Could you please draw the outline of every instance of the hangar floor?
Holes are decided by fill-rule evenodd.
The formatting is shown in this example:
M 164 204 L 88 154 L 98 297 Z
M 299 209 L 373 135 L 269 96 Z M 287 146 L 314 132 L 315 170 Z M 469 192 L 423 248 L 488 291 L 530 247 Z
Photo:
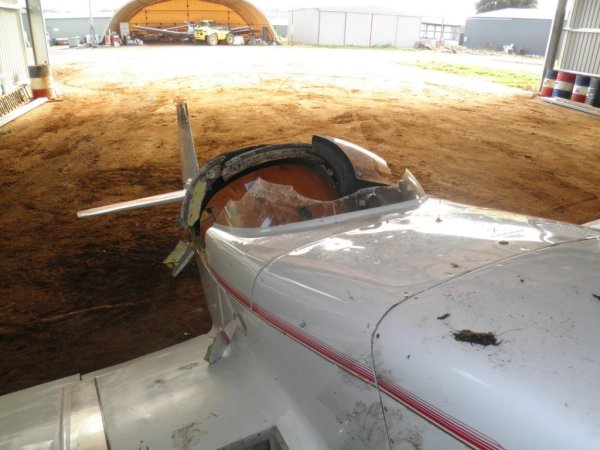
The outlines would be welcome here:
M 193 266 L 174 281 L 160 263 L 181 236 L 175 225 L 176 206 L 81 221 L 74 216 L 78 209 L 180 189 L 175 99 L 187 99 L 199 158 L 203 162 L 223 151 L 251 144 L 309 140 L 313 133 L 338 136 L 367 147 L 387 158 L 398 175 L 408 166 L 430 194 L 457 201 L 580 223 L 600 218 L 600 152 L 597 141 L 600 119 L 543 103 L 532 94 L 485 82 L 416 68 L 413 63 L 418 60 L 441 59 L 490 66 L 506 65 L 540 73 L 540 62 L 517 57 L 479 56 L 381 50 L 262 47 L 147 46 L 134 48 L 52 49 L 55 75 L 63 99 L 41 107 L 0 129 L 0 234 L 2 238 L 0 266 L 0 394 L 78 372 L 83 373 L 139 356 L 207 331 L 210 324 Z

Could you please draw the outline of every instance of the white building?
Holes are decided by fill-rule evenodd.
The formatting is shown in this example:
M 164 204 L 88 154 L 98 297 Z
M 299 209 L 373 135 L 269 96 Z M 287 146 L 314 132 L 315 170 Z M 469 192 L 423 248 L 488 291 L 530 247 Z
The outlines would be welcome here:
M 461 36 L 464 32 L 464 20 L 462 21 L 456 19 L 450 20 L 444 17 L 422 17 L 421 22 L 421 27 L 420 40 L 434 47 L 441 45 L 451 46 L 458 45 L 462 45 Z
M 292 44 L 355 46 L 373 47 L 378 46 L 387 46 L 403 48 L 412 48 L 419 39 L 421 19 L 417 16 L 405 15 L 395 11 L 379 9 L 374 7 L 353 8 L 319 8 L 295 9 L 289 12 L 288 42 Z

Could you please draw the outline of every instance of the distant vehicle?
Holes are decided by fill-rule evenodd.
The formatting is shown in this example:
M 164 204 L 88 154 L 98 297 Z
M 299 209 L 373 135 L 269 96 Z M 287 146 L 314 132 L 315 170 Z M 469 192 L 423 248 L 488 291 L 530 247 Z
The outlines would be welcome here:
M 0 397 L 0 449 L 110 449 L 297 450 L 345 449 L 399 450 L 600 449 L 600 411 L 597 394 L 600 390 L 600 230 L 465 205 L 427 196 L 410 171 L 398 181 L 382 158 L 350 142 L 326 136 L 314 136 L 311 143 L 257 145 L 225 153 L 198 168 L 185 104 L 178 105 L 184 190 L 86 211 L 80 217 L 183 201 L 178 223 L 189 232 L 189 242 L 180 242 L 166 261 L 176 275 L 191 259 L 196 259 L 214 328 L 206 335 L 105 370 L 61 380 Z
M 212 46 L 221 43 L 228 45 L 233 45 L 235 40 L 235 35 L 251 35 L 255 34 L 254 30 L 250 27 L 246 26 L 231 28 L 226 25 L 218 25 L 212 20 L 202 20 L 197 23 L 191 22 L 180 26 L 165 28 L 149 27 L 136 25 L 132 28 L 152 33 L 160 39 L 164 36 L 169 36 L 197 43 L 205 43 Z
M 201 43 L 203 42 L 211 46 L 216 45 L 220 42 L 224 43 L 227 45 L 233 45 L 235 36 L 235 33 L 227 27 L 220 27 L 215 25 L 214 21 L 210 20 L 202 20 L 196 27 L 194 33 L 194 38 L 197 43 Z M 243 31 L 247 32 L 247 28 Z

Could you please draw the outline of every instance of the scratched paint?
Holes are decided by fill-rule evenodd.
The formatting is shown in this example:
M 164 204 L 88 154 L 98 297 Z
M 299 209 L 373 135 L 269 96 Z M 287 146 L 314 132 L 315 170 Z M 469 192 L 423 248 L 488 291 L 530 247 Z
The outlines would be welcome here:
M 361 401 L 355 403 L 353 408 L 347 415 L 348 424 L 352 434 L 359 438 L 369 448 L 385 448 L 386 433 L 383 418 L 383 413 L 381 407 L 381 403 L 377 402 L 368 405 Z
M 173 432 L 171 436 L 173 448 L 184 450 L 190 450 L 199 444 L 202 436 L 207 434 L 209 432 L 200 428 L 201 423 L 192 422 Z

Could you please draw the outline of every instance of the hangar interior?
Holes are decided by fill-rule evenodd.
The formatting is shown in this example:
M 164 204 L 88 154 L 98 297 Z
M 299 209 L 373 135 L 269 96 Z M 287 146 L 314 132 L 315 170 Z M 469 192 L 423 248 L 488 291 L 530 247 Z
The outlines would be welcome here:
M 165 2 L 155 3 L 144 7 L 133 14 L 129 20 L 129 25 L 162 26 L 170 26 L 188 22 L 194 22 L 207 19 L 213 20 L 216 22 L 233 26 L 248 25 L 244 19 L 235 11 L 227 6 L 211 2 L 202 1 L 192 2 L 185 0 L 170 0 Z
M 0 394 L 61 376 L 90 372 L 186 339 L 201 331 L 208 308 L 198 300 L 199 286 L 191 267 L 176 281 L 159 263 L 182 237 L 175 225 L 176 207 L 79 222 L 74 211 L 181 188 L 173 100 L 185 97 L 194 113 L 190 122 L 202 163 L 224 151 L 249 145 L 305 140 L 308 133 L 322 132 L 347 138 L 390 158 L 396 173 L 404 167 L 413 169 L 433 196 L 446 194 L 457 202 L 509 208 L 520 202 L 523 211 L 581 223 L 600 217 L 600 173 L 595 168 L 600 156 L 594 141 L 597 119 L 546 106 L 531 94 L 493 96 L 465 90 L 454 76 L 446 84 L 420 83 L 430 74 L 397 64 L 398 51 L 356 49 L 150 46 L 97 49 L 52 49 L 64 101 L 49 103 L 0 132 L 2 211 L 0 233 L 6 237 L 0 257 L 1 357 L 10 366 L 0 374 Z M 401 284 L 408 279 L 420 293 L 424 278 L 436 272 L 439 303 L 429 309 L 418 294 L 415 325 L 439 329 L 437 337 L 405 335 L 417 342 L 451 342 L 490 372 L 523 374 L 522 365 L 507 357 L 508 344 L 521 357 L 533 323 L 549 335 L 543 342 L 562 364 L 567 353 L 577 362 L 574 367 L 564 363 L 566 378 L 577 385 L 593 411 L 596 407 L 586 381 L 575 379 L 572 368 L 587 362 L 574 352 L 554 352 L 563 339 L 587 345 L 593 356 L 600 329 L 592 326 L 578 336 L 565 300 L 573 291 L 600 322 L 594 260 L 584 233 L 571 233 L 578 242 L 550 247 L 557 259 L 546 258 L 529 236 L 548 246 L 575 228 L 552 221 L 543 229 L 538 219 L 504 220 L 508 214 L 499 212 L 485 222 L 481 208 L 455 213 L 459 208 L 434 200 L 428 216 L 419 217 L 407 208 L 406 224 L 386 210 L 376 222 L 319 239 L 317 228 L 307 231 L 307 239 L 318 239 L 319 248 L 303 245 L 322 259 L 310 264 L 306 255 L 290 255 L 299 263 L 291 271 L 305 271 L 308 280 L 339 287 L 340 296 L 331 296 L 303 317 L 288 319 L 298 337 L 319 328 L 323 337 L 342 323 L 329 313 L 342 299 L 352 307 L 360 297 L 345 290 L 348 284 L 364 286 L 365 291 L 386 281 L 394 303 L 407 297 Z M 0 441 L 25 436 L 19 430 L 39 417 L 44 434 L 22 445 L 31 448 L 77 447 L 69 442 L 54 444 L 60 435 L 81 430 L 68 416 L 81 411 L 74 406 L 90 399 L 99 407 L 85 424 L 103 439 L 113 448 L 236 448 L 204 443 L 213 436 L 200 421 L 223 424 L 231 441 L 250 432 L 233 424 L 221 410 L 208 410 L 166 428 L 164 418 L 180 419 L 179 413 L 224 397 L 214 388 L 203 397 L 190 395 L 191 390 L 166 391 L 183 380 L 202 381 L 204 347 L 195 348 L 199 363 L 174 363 L 175 370 L 138 378 L 141 392 L 165 401 L 169 409 L 131 400 L 125 385 L 108 373 L 86 376 L 85 398 L 56 383 L 53 403 L 33 394 L 33 408 L 0 407 L 0 416 L 17 418 L 0 432 Z M 277 329 L 247 335 L 269 345 L 267 359 L 283 356 L 281 368 L 259 377 L 252 370 L 263 362 L 235 347 L 230 356 L 244 355 L 243 364 L 215 380 L 231 381 L 236 389 L 226 391 L 225 408 L 239 411 L 240 399 L 257 399 L 257 407 L 242 410 L 262 427 L 271 426 L 261 414 L 268 398 L 251 386 L 236 384 L 241 378 L 277 391 L 279 373 L 300 374 L 299 386 L 316 387 L 313 403 L 330 416 L 332 428 L 338 434 L 340 418 L 350 418 L 363 431 L 364 417 L 377 419 L 385 431 L 385 406 L 379 393 L 363 402 L 328 388 L 333 385 L 322 377 L 304 378 L 305 360 L 281 351 L 278 342 L 289 338 Z M 107 441 L 114 427 L 103 429 L 100 400 L 107 378 L 122 404 L 103 402 L 108 419 L 117 426 L 140 425 L 123 444 Z M 476 292 L 469 283 L 452 290 L 446 281 L 451 275 L 467 282 L 505 263 L 490 262 L 490 254 L 504 255 L 515 263 L 492 280 L 480 277 Z M 351 392 L 366 392 L 357 383 L 362 381 L 314 353 L 303 353 L 323 366 Z M 398 249 L 406 259 L 385 273 L 380 268 L 392 262 L 389 242 L 402 235 L 416 236 Z M 555 409 L 573 417 L 572 434 L 583 429 L 568 394 L 558 396 Z M 498 346 L 456 341 L 458 333 L 500 337 Z M 559 254 L 568 245 L 581 249 L 578 261 L 588 265 L 580 273 Z M 402 365 L 417 364 L 416 385 L 424 378 L 417 352 L 399 354 Z M 528 377 L 541 401 L 530 410 L 542 409 L 552 386 L 534 387 L 543 376 Z M 515 255 L 527 251 L 540 263 L 524 274 Z M 489 387 L 463 371 L 448 376 L 462 386 L 465 379 L 484 392 Z M 305 423 L 287 414 L 286 402 L 276 399 L 289 430 Z M 163 430 L 163 445 L 154 445 L 138 431 Z M 250 243 L 264 257 L 274 249 L 259 236 Z M 485 323 L 476 321 L 491 299 L 499 306 L 497 314 L 487 314 Z M 273 309 L 285 307 L 277 295 L 293 296 L 294 292 L 273 289 Z M 554 295 L 533 294 L 534 306 L 522 299 L 541 285 Z M 491 427 L 499 422 L 492 401 L 485 412 Z M 349 262 L 324 273 L 337 253 Z M 361 253 L 361 242 L 378 240 L 372 254 Z M 538 374 L 547 373 L 551 358 L 541 354 Z M 245 267 L 237 259 L 227 275 L 237 277 Z M 358 438 L 341 432 L 349 447 L 361 448 Z M 477 405 L 472 416 L 481 416 L 480 397 L 463 390 Z M 323 400 L 349 405 L 338 415 Z M 503 382 L 519 395 L 526 390 L 517 382 Z M 369 338 L 375 331 L 375 320 L 360 330 Z M 545 280 L 564 279 L 574 277 L 558 289 Z M 315 315 L 331 319 L 329 330 L 316 322 Z M 378 350 L 366 345 L 366 364 Z M 427 257 L 417 240 L 425 241 L 433 257 Z M 525 437 L 545 435 L 535 432 L 523 425 Z M 249 292 L 261 295 L 247 276 Z M 293 342 L 293 351 L 304 352 L 306 346 Z M 59 52 L 72 58 L 68 65 L 58 58 Z M 347 284 L 339 281 L 338 273 L 349 273 Z M 479 254 L 467 254 L 467 239 Z M 369 267 L 367 275 L 360 273 L 358 262 Z M 245 336 L 242 318 L 236 336 Z M 344 348 L 356 348 L 341 335 Z M 421 426 L 411 421 L 408 435 Z M 594 377 L 600 373 L 600 360 L 595 363 Z M 385 342 L 405 342 L 401 335 Z M 491 295 L 486 289 L 504 285 Z M 165 351 L 156 358 L 165 365 Z M 51 407 L 60 413 L 48 418 Z M 143 412 L 134 418 L 131 407 Z M 457 236 L 439 232 L 441 226 Z M 220 367 L 233 368 L 228 359 Z M 306 397 L 293 404 L 307 405 Z M 503 417 L 515 419 L 509 409 Z
M 235 27 L 246 26 L 261 32 L 263 39 L 270 41 L 276 41 L 276 34 L 272 26 L 262 12 L 246 1 L 236 0 L 215 0 L 211 1 L 197 0 L 134 0 L 124 5 L 114 16 L 109 25 L 110 31 L 118 31 L 121 23 L 128 23 L 131 30 L 135 26 L 144 26 L 162 28 L 172 27 L 202 20 L 212 20 L 219 24 Z

